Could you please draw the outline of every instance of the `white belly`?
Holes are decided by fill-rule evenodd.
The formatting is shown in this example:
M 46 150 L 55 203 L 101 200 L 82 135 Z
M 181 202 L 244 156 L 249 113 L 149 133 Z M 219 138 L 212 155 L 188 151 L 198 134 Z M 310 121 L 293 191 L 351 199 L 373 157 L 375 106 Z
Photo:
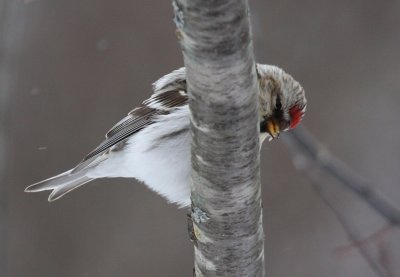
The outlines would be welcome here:
M 190 204 L 190 173 L 191 169 L 190 152 L 191 137 L 189 128 L 190 124 L 188 107 L 186 106 L 181 108 L 172 114 L 163 116 L 159 121 L 142 130 L 130 138 L 125 146 L 121 150 L 111 153 L 108 159 L 97 166 L 87 174 L 92 178 L 115 177 L 133 177 L 143 182 L 150 188 L 166 198 L 171 202 L 176 203 L 181 206 L 186 206 Z

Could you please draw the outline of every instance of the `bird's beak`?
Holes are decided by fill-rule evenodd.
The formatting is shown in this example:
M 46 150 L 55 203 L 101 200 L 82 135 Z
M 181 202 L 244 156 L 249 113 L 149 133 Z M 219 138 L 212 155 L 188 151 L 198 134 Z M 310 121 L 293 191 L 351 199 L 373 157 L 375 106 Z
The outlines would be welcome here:
M 268 120 L 266 123 L 266 129 L 267 131 L 272 137 L 274 139 L 278 138 L 280 133 L 280 128 L 278 123 L 274 120 Z

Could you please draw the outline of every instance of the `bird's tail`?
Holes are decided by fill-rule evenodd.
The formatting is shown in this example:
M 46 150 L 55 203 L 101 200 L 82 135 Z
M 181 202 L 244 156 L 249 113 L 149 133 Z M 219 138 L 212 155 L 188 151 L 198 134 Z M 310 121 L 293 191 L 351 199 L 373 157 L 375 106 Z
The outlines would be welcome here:
M 48 201 L 54 201 L 60 198 L 69 192 L 93 180 L 94 178 L 87 177 L 86 174 L 87 170 L 82 170 L 76 173 L 72 173 L 71 174 L 72 170 L 70 170 L 50 178 L 31 185 L 26 188 L 24 192 L 36 192 L 48 190 L 53 190 L 49 196 Z

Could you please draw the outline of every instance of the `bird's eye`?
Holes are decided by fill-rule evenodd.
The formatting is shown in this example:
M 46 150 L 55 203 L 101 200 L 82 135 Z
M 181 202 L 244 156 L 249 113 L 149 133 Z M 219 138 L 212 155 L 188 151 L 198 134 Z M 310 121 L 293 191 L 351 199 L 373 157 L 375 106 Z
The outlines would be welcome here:
M 281 110 L 282 109 L 282 105 L 281 100 L 279 95 L 277 95 L 276 100 L 275 106 L 277 110 Z

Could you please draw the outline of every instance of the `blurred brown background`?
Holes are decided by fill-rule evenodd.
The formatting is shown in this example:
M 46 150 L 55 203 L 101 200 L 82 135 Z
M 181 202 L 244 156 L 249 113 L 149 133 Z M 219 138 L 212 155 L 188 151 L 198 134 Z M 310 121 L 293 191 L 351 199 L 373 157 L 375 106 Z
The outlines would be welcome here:
M 1 4 L 0 117 L 0 179 L 1 183 L 0 242 L 0 276 L 34 277 L 151 276 L 192 276 L 192 245 L 187 237 L 186 211 L 178 209 L 134 180 L 120 179 L 96 181 L 53 203 L 47 203 L 47 193 L 23 194 L 25 186 L 70 168 L 103 139 L 104 132 L 150 94 L 151 83 L 164 74 L 182 65 L 182 58 L 175 34 L 170 1 L 86 0 L 51 1 L 46 0 L 3 0 Z M 305 86 L 309 103 L 304 125 L 352 168 L 370 180 L 376 190 L 389 201 L 400 206 L 400 130 L 399 126 L 400 108 L 400 1 L 389 0 L 319 1 L 271 0 L 267 1 L 253 0 L 251 4 L 255 51 L 258 62 L 276 64 L 287 70 Z M 262 180 L 263 184 L 266 266 L 269 276 L 341 276 L 377 276 L 355 249 L 339 254 L 334 250 L 349 243 L 349 239 L 332 213 L 310 187 L 307 178 L 293 168 L 290 156 L 281 141 L 264 144 L 262 152 Z M 363 237 L 372 234 L 386 223 L 355 197 L 332 186 L 332 194 L 346 216 Z M 385 262 L 393 276 L 399 276 L 400 245 L 399 232 L 394 228 L 380 240 L 376 258 Z

